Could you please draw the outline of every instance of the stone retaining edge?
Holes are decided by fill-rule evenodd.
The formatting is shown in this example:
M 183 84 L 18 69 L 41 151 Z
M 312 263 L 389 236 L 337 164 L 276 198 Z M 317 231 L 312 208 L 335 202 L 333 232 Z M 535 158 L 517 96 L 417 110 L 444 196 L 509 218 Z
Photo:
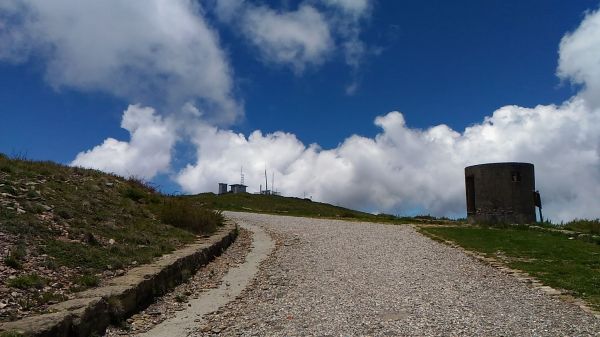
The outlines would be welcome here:
M 102 335 L 110 323 L 118 323 L 152 303 L 154 298 L 164 294 L 169 290 L 188 279 L 194 273 L 224 251 L 235 239 L 238 233 L 238 227 L 234 222 L 226 221 L 224 225 L 208 238 L 204 237 L 200 238 L 194 243 L 161 257 L 154 262 L 131 269 L 125 275 L 111 279 L 105 286 L 87 290 L 75 294 L 75 298 L 49 307 L 49 313 L 27 317 L 20 320 L 0 324 L 0 336 L 7 332 L 15 332 L 25 336 L 45 337 L 56 336 L 88 336 L 94 334 Z

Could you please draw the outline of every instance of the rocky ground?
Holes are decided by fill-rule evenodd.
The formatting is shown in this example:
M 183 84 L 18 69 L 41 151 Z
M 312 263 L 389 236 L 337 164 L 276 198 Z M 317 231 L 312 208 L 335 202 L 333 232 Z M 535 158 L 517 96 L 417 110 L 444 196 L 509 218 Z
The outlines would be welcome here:
M 134 335 L 148 331 L 156 325 L 174 316 L 177 311 L 185 310 L 188 305 L 188 300 L 192 298 L 198 298 L 202 292 L 218 287 L 225 273 L 232 267 L 238 264 L 243 263 L 252 243 L 252 232 L 240 228 L 240 232 L 235 242 L 221 255 L 207 265 L 202 268 L 185 283 L 181 284 L 172 291 L 159 299 L 143 311 L 135 315 L 130 318 L 120 326 L 113 326 L 108 328 L 105 334 L 106 337 L 128 335 Z
M 238 298 L 216 312 L 207 315 L 194 334 L 200 336 L 435 336 L 441 335 L 529 336 L 600 336 L 600 320 L 577 307 L 520 282 L 514 277 L 481 263 L 457 250 L 429 239 L 415 232 L 411 227 L 238 213 L 228 213 L 228 216 L 263 226 L 274 233 L 280 244 L 270 258 L 264 262 L 253 284 Z
M 155 258 L 193 241 L 197 235 L 187 231 L 163 224 L 150 207 L 160 205 L 161 196 L 143 182 L 133 179 L 126 179 L 92 170 L 64 166 L 48 162 L 36 162 L 18 159 L 10 159 L 0 153 L 0 322 L 12 321 L 46 311 L 50 305 L 72 298 L 76 292 L 100 285 L 113 277 L 123 275 L 128 269 L 151 261 Z
M 76 285 L 74 281 L 82 272 L 76 268 L 70 268 L 55 265 L 49 256 L 39 252 L 39 245 L 43 242 L 27 232 L 33 230 L 21 225 L 23 233 L 16 234 L 6 230 L 10 223 L 0 223 L 0 256 L 4 258 L 0 266 L 0 321 L 15 320 L 37 312 L 44 312 L 47 306 L 70 298 Z M 61 217 L 55 214 L 54 207 L 42 199 L 39 186 L 46 185 L 47 179 L 40 177 L 8 181 L 8 174 L 0 171 L 0 211 L 4 213 L 2 221 L 10 222 L 12 218 L 30 215 L 45 225 L 49 231 L 55 232 L 64 240 L 74 240 L 69 235 L 69 225 Z

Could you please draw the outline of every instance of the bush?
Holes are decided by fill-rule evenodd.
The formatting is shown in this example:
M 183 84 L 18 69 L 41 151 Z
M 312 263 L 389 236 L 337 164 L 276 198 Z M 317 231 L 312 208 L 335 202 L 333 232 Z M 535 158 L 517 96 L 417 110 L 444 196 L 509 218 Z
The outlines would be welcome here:
M 144 198 L 146 195 L 146 193 L 138 188 L 129 187 L 124 190 L 123 195 L 125 197 L 137 202 Z
M 22 260 L 25 258 L 26 254 L 26 250 L 24 245 L 22 244 L 18 244 L 18 245 L 14 247 L 10 250 L 9 255 L 4 258 L 4 262 L 6 265 L 15 269 L 21 269 L 22 267 Z
M 12 255 L 8 255 L 4 260 L 5 265 L 6 265 L 14 269 L 20 269 L 22 268 L 22 264 L 21 261 L 16 258 Z
M 46 280 L 38 275 L 34 273 L 31 274 L 19 276 L 15 278 L 8 281 L 8 286 L 21 289 L 28 289 L 35 288 L 39 289 L 43 288 L 46 284 Z
M 191 201 L 184 198 L 172 198 L 165 201 L 161 208 L 160 217 L 162 222 L 176 227 L 184 229 L 197 234 L 206 233 L 211 233 L 215 231 L 217 227 L 221 225 L 224 219 L 222 213 L 219 211 L 215 211 L 196 205 Z
M 99 285 L 100 284 L 100 280 L 96 275 L 90 274 L 84 274 L 77 278 L 76 283 L 81 286 L 88 288 L 89 287 L 94 287 Z

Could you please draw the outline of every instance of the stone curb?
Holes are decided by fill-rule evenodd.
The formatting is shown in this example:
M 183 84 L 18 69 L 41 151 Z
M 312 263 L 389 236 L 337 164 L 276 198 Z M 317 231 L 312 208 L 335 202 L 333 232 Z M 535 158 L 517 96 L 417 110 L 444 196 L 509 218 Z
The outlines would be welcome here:
M 536 278 L 523 271 L 511 268 L 507 266 L 502 262 L 494 258 L 486 256 L 480 253 L 468 250 L 459 245 L 453 241 L 447 240 L 434 234 L 428 233 L 425 234 L 418 230 L 418 226 L 411 225 L 415 231 L 429 238 L 443 243 L 462 252 L 466 255 L 490 266 L 506 274 L 514 276 L 519 281 L 525 283 L 531 287 L 539 290 L 550 296 L 557 297 L 566 302 L 576 305 L 584 311 L 600 319 L 600 312 L 593 309 L 583 300 L 575 297 L 561 290 L 553 288 L 544 284 Z
M 155 297 L 162 295 L 191 276 L 193 273 L 219 255 L 234 241 L 238 233 L 236 224 L 227 220 L 224 226 L 218 229 L 216 233 L 207 238 L 199 238 L 196 242 L 164 256 L 152 263 L 131 269 L 125 275 L 111 279 L 107 285 L 77 293 L 73 299 L 53 305 L 49 309 L 49 313 L 28 317 L 17 321 L 0 324 L 0 335 L 4 332 L 16 332 L 26 336 L 88 336 L 94 334 L 102 335 L 109 324 L 119 322 L 149 305 Z

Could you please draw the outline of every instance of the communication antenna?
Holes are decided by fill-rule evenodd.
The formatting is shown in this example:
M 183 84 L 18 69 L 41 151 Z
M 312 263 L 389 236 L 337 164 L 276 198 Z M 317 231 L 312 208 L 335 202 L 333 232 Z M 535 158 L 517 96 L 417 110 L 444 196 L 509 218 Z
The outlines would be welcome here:
M 244 185 L 244 179 L 243 166 L 242 166 L 240 171 L 241 175 L 241 185 Z
M 267 174 L 266 167 L 265 169 L 265 191 L 268 191 L 268 183 Z
M 272 190 L 273 194 L 275 192 L 274 183 L 274 170 L 272 173 Z

